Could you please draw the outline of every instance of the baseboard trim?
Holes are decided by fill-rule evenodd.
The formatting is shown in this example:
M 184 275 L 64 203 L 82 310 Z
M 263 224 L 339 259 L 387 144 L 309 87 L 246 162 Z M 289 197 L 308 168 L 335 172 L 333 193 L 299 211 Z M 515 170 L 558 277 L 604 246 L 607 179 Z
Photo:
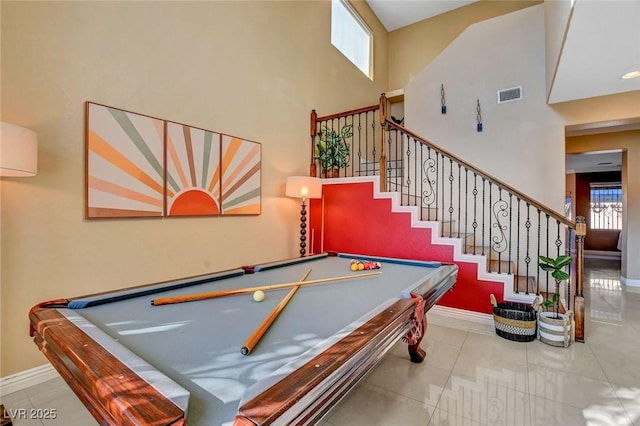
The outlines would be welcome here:
M 455 308 L 437 305 L 434 305 L 429 311 L 435 314 L 460 320 L 468 321 L 474 323 L 493 326 L 494 325 L 493 316 L 489 314 L 482 313 Z
M 60 376 L 50 363 L 41 366 L 26 370 L 20 372 L 6 377 L 0 377 L 0 395 L 4 395 L 19 391 L 55 378 Z
M 620 279 L 621 282 L 627 286 L 632 287 L 640 287 L 640 280 L 634 279 L 630 279 L 623 276 L 621 276 Z

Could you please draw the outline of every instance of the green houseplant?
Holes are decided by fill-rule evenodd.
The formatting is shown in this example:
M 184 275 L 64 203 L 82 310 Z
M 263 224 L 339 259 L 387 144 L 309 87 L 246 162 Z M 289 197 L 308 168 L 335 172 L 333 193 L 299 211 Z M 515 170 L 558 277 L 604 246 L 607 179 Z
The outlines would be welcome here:
M 322 124 L 321 129 L 318 133 L 319 138 L 316 144 L 317 152 L 314 159 L 319 161 L 324 177 L 337 177 L 337 173 L 340 168 L 348 167 L 350 156 L 349 146 L 345 140 L 353 136 L 353 126 L 349 124 L 341 127 L 339 132 Z
M 549 309 L 553 307 L 555 313 L 554 318 L 559 318 L 559 307 L 560 301 L 559 288 L 561 282 L 570 278 L 569 274 L 563 270 L 567 266 L 573 261 L 572 257 L 567 255 L 561 255 L 555 258 L 545 257 L 547 256 L 540 256 L 539 267 L 546 272 L 550 272 L 555 281 L 556 286 L 555 291 L 551 299 L 547 298 L 542 304 L 545 308 Z
M 573 262 L 572 256 L 564 255 L 560 255 L 555 258 L 540 256 L 539 267 L 546 272 L 550 272 L 555 281 L 555 293 L 549 298 L 543 301 L 542 306 L 547 310 L 544 312 L 540 312 L 538 316 L 538 334 L 541 341 L 550 345 L 568 347 L 571 342 L 573 313 L 569 310 L 563 314 L 559 313 L 560 297 L 560 283 L 570 278 L 570 275 L 563 269 Z

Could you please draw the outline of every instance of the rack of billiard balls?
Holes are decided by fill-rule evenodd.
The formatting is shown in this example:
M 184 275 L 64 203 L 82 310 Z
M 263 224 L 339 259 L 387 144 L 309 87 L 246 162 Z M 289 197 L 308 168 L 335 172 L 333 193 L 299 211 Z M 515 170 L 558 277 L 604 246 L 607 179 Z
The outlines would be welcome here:
M 363 260 L 355 259 L 350 260 L 350 269 L 353 271 L 366 270 L 381 269 L 381 262 Z

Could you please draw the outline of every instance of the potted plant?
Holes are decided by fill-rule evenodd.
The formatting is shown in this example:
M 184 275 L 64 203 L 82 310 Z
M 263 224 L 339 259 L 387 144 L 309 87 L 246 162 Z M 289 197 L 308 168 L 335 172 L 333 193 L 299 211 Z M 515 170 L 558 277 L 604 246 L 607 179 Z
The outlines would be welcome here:
M 566 311 L 564 314 L 560 313 L 560 283 L 570 278 L 570 275 L 563 269 L 573 262 L 572 256 L 564 255 L 560 255 L 555 258 L 540 256 L 539 267 L 546 272 L 550 272 L 555 281 L 555 292 L 551 297 L 543 301 L 542 306 L 547 310 L 539 312 L 538 317 L 538 338 L 545 343 L 555 346 L 567 347 L 571 344 L 573 315 L 572 311 Z
M 327 125 L 323 125 L 318 133 L 319 139 L 316 144 L 317 154 L 314 159 L 319 161 L 322 169 L 323 177 L 338 177 L 340 168 L 348 167 L 350 157 L 349 148 L 346 139 L 352 137 L 353 133 L 353 125 L 345 125 L 337 132 L 333 128 L 329 128 Z

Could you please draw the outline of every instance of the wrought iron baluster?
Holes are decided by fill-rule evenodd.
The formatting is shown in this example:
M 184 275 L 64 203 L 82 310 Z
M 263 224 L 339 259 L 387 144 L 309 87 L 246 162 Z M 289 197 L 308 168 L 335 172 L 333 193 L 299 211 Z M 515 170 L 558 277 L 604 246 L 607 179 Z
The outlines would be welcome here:
M 549 225 L 548 216 L 547 217 L 546 225 L 546 229 L 545 252 L 545 256 L 550 258 L 549 245 L 550 240 L 549 235 L 549 229 L 550 229 Z M 546 272 L 546 278 L 545 291 L 548 296 L 549 292 L 549 272 Z
M 540 217 L 541 213 L 540 209 L 537 209 L 538 219 L 538 228 L 537 249 L 537 255 L 538 263 L 540 258 L 541 252 L 540 244 L 541 242 L 541 221 Z M 536 279 L 539 283 L 540 278 L 540 276 L 539 278 L 541 268 L 538 267 L 536 270 Z M 548 218 L 549 216 L 547 214 L 547 229 L 548 227 Z
M 357 151 L 358 164 L 357 175 L 362 177 L 362 163 L 363 165 L 362 156 L 362 113 L 357 115 L 358 119 L 357 131 L 358 137 L 358 153 Z M 368 146 L 367 148 L 368 138 L 365 137 L 365 169 L 364 171 L 365 175 L 369 175 L 369 165 L 367 159 Z M 366 120 L 366 113 L 365 118 Z
M 454 179 L 453 172 L 453 160 L 449 158 L 449 178 L 448 176 L 449 182 L 449 209 L 448 207 L 449 215 L 449 237 L 453 237 L 453 215 L 454 211 L 453 204 L 453 183 Z
M 521 204 L 522 200 L 517 196 L 517 222 L 516 231 L 517 235 L 516 252 L 516 262 L 517 268 L 516 275 L 520 276 L 520 248 L 521 250 L 520 243 L 521 217 Z
M 439 178 L 440 161 L 440 157 L 438 151 L 434 150 L 436 162 L 435 165 L 434 177 L 435 177 L 434 187 L 435 191 L 434 197 L 435 205 L 434 204 L 436 218 L 435 216 L 435 221 L 439 221 L 442 216 L 444 216 L 440 214 L 440 209 L 438 204 L 439 186 L 438 182 Z
M 427 206 L 427 216 L 428 220 L 432 220 L 431 213 L 432 205 L 437 202 L 436 197 L 437 195 L 435 186 L 436 180 L 431 177 L 434 173 L 437 178 L 436 166 L 436 160 L 432 157 L 431 148 L 427 146 L 427 160 L 422 163 L 423 174 L 424 176 L 422 180 L 428 187 L 421 192 L 421 200 L 422 206 Z M 437 211 L 436 216 L 433 220 L 437 220 Z
M 513 273 L 512 268 L 512 239 L 513 219 L 512 204 L 513 194 L 509 192 L 509 227 L 508 246 L 508 250 L 509 274 Z M 525 283 L 526 292 L 528 295 L 528 283 Z
M 406 191 L 407 200 L 407 204 L 409 204 L 410 194 L 410 189 L 412 181 L 411 176 L 411 139 L 407 137 L 406 144 L 406 159 L 407 166 L 406 164 L 407 175 L 405 183 L 407 188 Z
M 390 185 L 392 181 L 391 180 L 391 165 L 390 161 L 391 155 L 391 131 L 384 132 L 386 131 L 382 128 L 382 140 L 381 145 L 386 144 L 386 147 L 381 147 L 382 152 L 386 152 L 386 156 L 384 159 L 386 164 L 384 168 L 386 169 L 384 175 L 380 177 L 386 179 L 385 185 L 386 189 L 390 191 L 391 189 Z
M 567 241 L 565 254 L 571 257 L 572 253 L 571 251 L 572 245 L 573 234 L 571 229 L 563 225 L 565 228 L 565 236 Z M 567 297 L 568 303 L 567 309 L 571 309 L 571 289 L 572 275 L 571 273 L 572 269 L 569 265 L 567 268 L 567 273 L 569 274 L 569 278 L 567 281 Z M 558 226 L 561 226 L 559 220 L 558 222 Z
M 473 254 L 476 255 L 476 249 L 477 245 L 476 240 L 476 233 L 478 225 L 477 218 L 477 197 L 478 193 L 477 186 L 477 175 L 474 171 L 474 187 L 472 192 L 473 196 L 473 200 L 474 214 L 472 225 L 473 231 Z
M 560 256 L 562 243 L 561 234 L 561 224 L 556 218 L 556 237 L 555 244 L 557 248 L 557 252 L 556 256 Z M 570 287 L 570 280 L 567 280 L 567 292 L 565 295 L 565 297 L 567 305 L 567 310 L 571 309 L 570 304 L 571 306 L 569 294 L 570 295 L 569 291 Z M 565 267 L 569 269 L 569 266 Z
M 555 244 L 557 248 L 557 251 L 556 256 L 560 256 L 561 251 L 562 241 L 560 234 L 560 222 L 556 220 L 557 224 L 557 228 Z
M 349 164 L 350 163 L 347 167 L 351 166 L 350 167 L 351 172 L 351 176 L 352 178 L 355 174 L 356 167 L 360 168 L 359 167 L 359 161 L 357 167 L 354 163 L 354 156 L 352 155 L 355 149 L 355 139 L 353 131 L 355 118 L 355 114 L 350 116 L 351 120 L 351 130 L 352 128 L 351 144 L 349 160 Z M 345 125 L 347 121 L 345 117 Z M 347 172 L 345 168 L 345 176 Z
M 458 211 L 457 228 L 457 237 L 459 238 L 461 237 L 460 233 L 461 225 L 461 212 L 462 208 L 461 199 L 461 165 L 462 164 L 458 163 L 458 206 L 457 213 Z
M 489 211 L 489 221 L 488 225 L 489 231 L 489 240 L 488 238 L 489 244 L 489 252 L 488 254 L 489 264 L 492 265 L 492 253 L 493 251 L 491 243 L 492 243 L 492 221 L 493 217 Z M 489 209 L 491 209 L 493 205 L 492 202 L 492 183 L 493 182 L 489 181 Z M 496 272 L 500 273 L 500 265 L 498 262 L 498 271 Z
M 418 185 L 419 181 L 418 178 L 420 170 L 420 159 L 418 156 L 422 151 L 420 143 L 416 138 L 413 141 L 414 144 L 413 149 L 413 174 L 412 185 L 413 187 L 411 192 L 413 201 L 412 205 L 417 206 L 418 204 L 417 198 Z
M 420 216 L 421 220 L 424 220 L 424 210 L 422 200 L 422 196 L 424 189 L 424 176 L 422 175 L 423 171 L 422 167 L 420 167 L 421 176 L 420 177 L 419 183 L 420 205 Z M 421 145 L 420 152 L 420 165 L 424 165 L 424 155 L 425 147 Z M 418 191 L 416 194 L 416 198 L 418 198 Z M 415 168 L 418 169 L 418 167 Z M 415 183 L 418 184 L 418 182 Z
M 482 205 L 481 214 L 482 212 L 481 221 L 481 240 L 480 238 L 481 246 L 481 254 L 485 256 L 485 247 L 484 243 L 485 239 L 485 212 L 486 196 L 485 192 L 486 182 L 486 178 L 482 176 Z M 489 263 L 489 272 L 492 269 Z
M 366 115 L 366 121 L 368 122 L 370 114 L 371 118 L 371 125 L 372 137 L 371 141 L 372 145 L 372 162 L 374 170 L 374 176 L 375 174 L 376 163 L 377 165 L 378 163 L 376 159 L 377 153 L 376 147 L 377 149 L 376 142 L 377 141 L 376 134 L 377 127 L 376 118 L 376 111 L 372 111 Z M 367 153 L 369 149 L 368 146 L 368 137 L 367 140 Z
M 468 168 L 465 167 L 465 209 L 464 214 L 465 218 L 464 223 L 465 223 L 464 228 L 464 253 L 467 254 L 468 252 L 468 244 L 467 240 L 468 232 Z
M 530 251 L 530 230 L 531 226 L 530 213 L 530 205 L 527 201 L 526 205 L 527 207 L 527 218 L 525 223 L 526 233 L 526 255 L 524 259 L 526 271 L 526 275 L 527 283 L 530 276 L 531 276 L 529 270 L 529 266 L 531 262 Z
M 441 170 L 441 199 L 442 217 L 442 221 L 444 222 L 445 218 L 445 213 L 444 211 L 445 203 L 445 156 L 441 152 L 440 156 L 440 160 L 442 165 Z M 444 237 L 444 223 L 441 224 L 441 236 Z
M 498 186 L 498 200 L 492 204 L 494 222 L 491 227 L 497 229 L 497 235 L 491 236 L 490 238 L 491 244 L 491 248 L 490 252 L 494 252 L 497 257 L 498 265 L 498 273 L 502 273 L 502 254 L 507 250 L 508 246 L 507 236 L 505 232 L 509 226 L 504 221 L 505 217 L 507 221 L 510 219 L 507 207 L 508 207 L 508 203 L 503 199 L 502 188 Z M 511 273 L 510 263 L 507 267 L 507 273 Z
M 393 144 L 395 152 L 394 157 L 392 157 L 396 159 L 395 163 L 396 175 L 395 183 L 396 181 L 396 191 L 400 191 L 400 195 L 402 195 L 402 188 L 405 183 L 401 180 L 402 176 L 399 174 L 397 169 L 398 165 L 398 152 L 402 152 L 402 148 L 399 145 L 403 142 L 398 138 L 402 139 L 402 135 L 399 136 L 397 130 L 394 130 L 394 144 Z
M 394 170 L 394 169 L 391 162 L 392 154 L 391 156 L 392 150 L 392 143 L 391 132 L 388 132 L 387 143 L 388 144 L 387 149 L 387 180 L 391 182 L 392 171 Z M 394 177 L 393 180 L 395 190 L 397 190 L 397 177 Z

